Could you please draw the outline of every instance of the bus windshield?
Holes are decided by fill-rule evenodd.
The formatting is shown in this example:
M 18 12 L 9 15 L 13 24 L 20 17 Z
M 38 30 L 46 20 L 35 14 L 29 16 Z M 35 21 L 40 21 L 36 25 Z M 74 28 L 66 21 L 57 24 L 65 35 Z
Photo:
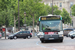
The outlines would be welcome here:
M 46 31 L 44 32 L 55 31 L 62 31 L 63 30 L 62 25 L 62 21 L 61 20 L 59 21 L 40 21 L 40 31 Z

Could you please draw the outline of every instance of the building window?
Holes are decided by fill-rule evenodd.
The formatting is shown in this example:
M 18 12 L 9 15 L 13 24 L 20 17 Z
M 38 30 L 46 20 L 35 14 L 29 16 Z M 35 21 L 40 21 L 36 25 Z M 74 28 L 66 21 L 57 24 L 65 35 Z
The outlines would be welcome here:
M 60 7 L 62 7 L 62 3 L 60 3 Z
M 70 9 L 70 16 L 72 16 L 72 13 Z
M 44 3 L 45 5 L 47 4 L 45 3 Z
M 57 3 L 58 5 L 58 2 Z
M 74 27 L 73 26 L 73 20 L 70 24 L 70 26 Z
M 51 8 L 52 7 L 52 3 L 50 3 Z
M 70 9 L 73 5 L 73 2 L 70 2 Z

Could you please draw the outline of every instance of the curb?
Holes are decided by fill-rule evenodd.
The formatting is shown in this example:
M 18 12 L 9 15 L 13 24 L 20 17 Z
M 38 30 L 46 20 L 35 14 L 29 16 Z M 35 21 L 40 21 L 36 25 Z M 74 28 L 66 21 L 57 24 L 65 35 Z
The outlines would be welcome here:
M 6 37 L 1 37 L 1 40 L 5 40 L 9 39 L 8 38 L 7 36 L 6 39 L 4 38 Z

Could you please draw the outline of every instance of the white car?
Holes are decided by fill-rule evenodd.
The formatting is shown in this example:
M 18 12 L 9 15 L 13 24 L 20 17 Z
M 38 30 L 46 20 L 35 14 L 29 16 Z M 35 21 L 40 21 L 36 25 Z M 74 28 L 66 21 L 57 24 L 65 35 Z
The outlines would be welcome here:
M 68 33 L 68 36 L 72 38 L 70 39 L 74 39 L 75 37 L 75 30 L 72 31 Z

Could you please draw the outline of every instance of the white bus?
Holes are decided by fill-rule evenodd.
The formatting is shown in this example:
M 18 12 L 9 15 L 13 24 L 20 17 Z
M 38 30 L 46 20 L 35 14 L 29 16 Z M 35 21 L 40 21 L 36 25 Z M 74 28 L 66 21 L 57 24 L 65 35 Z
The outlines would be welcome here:
M 58 15 L 53 15 L 49 16 L 40 16 L 39 19 L 39 31 L 40 31 L 37 35 L 42 43 L 49 40 L 60 40 L 58 41 L 63 42 L 63 26 L 62 17 Z

